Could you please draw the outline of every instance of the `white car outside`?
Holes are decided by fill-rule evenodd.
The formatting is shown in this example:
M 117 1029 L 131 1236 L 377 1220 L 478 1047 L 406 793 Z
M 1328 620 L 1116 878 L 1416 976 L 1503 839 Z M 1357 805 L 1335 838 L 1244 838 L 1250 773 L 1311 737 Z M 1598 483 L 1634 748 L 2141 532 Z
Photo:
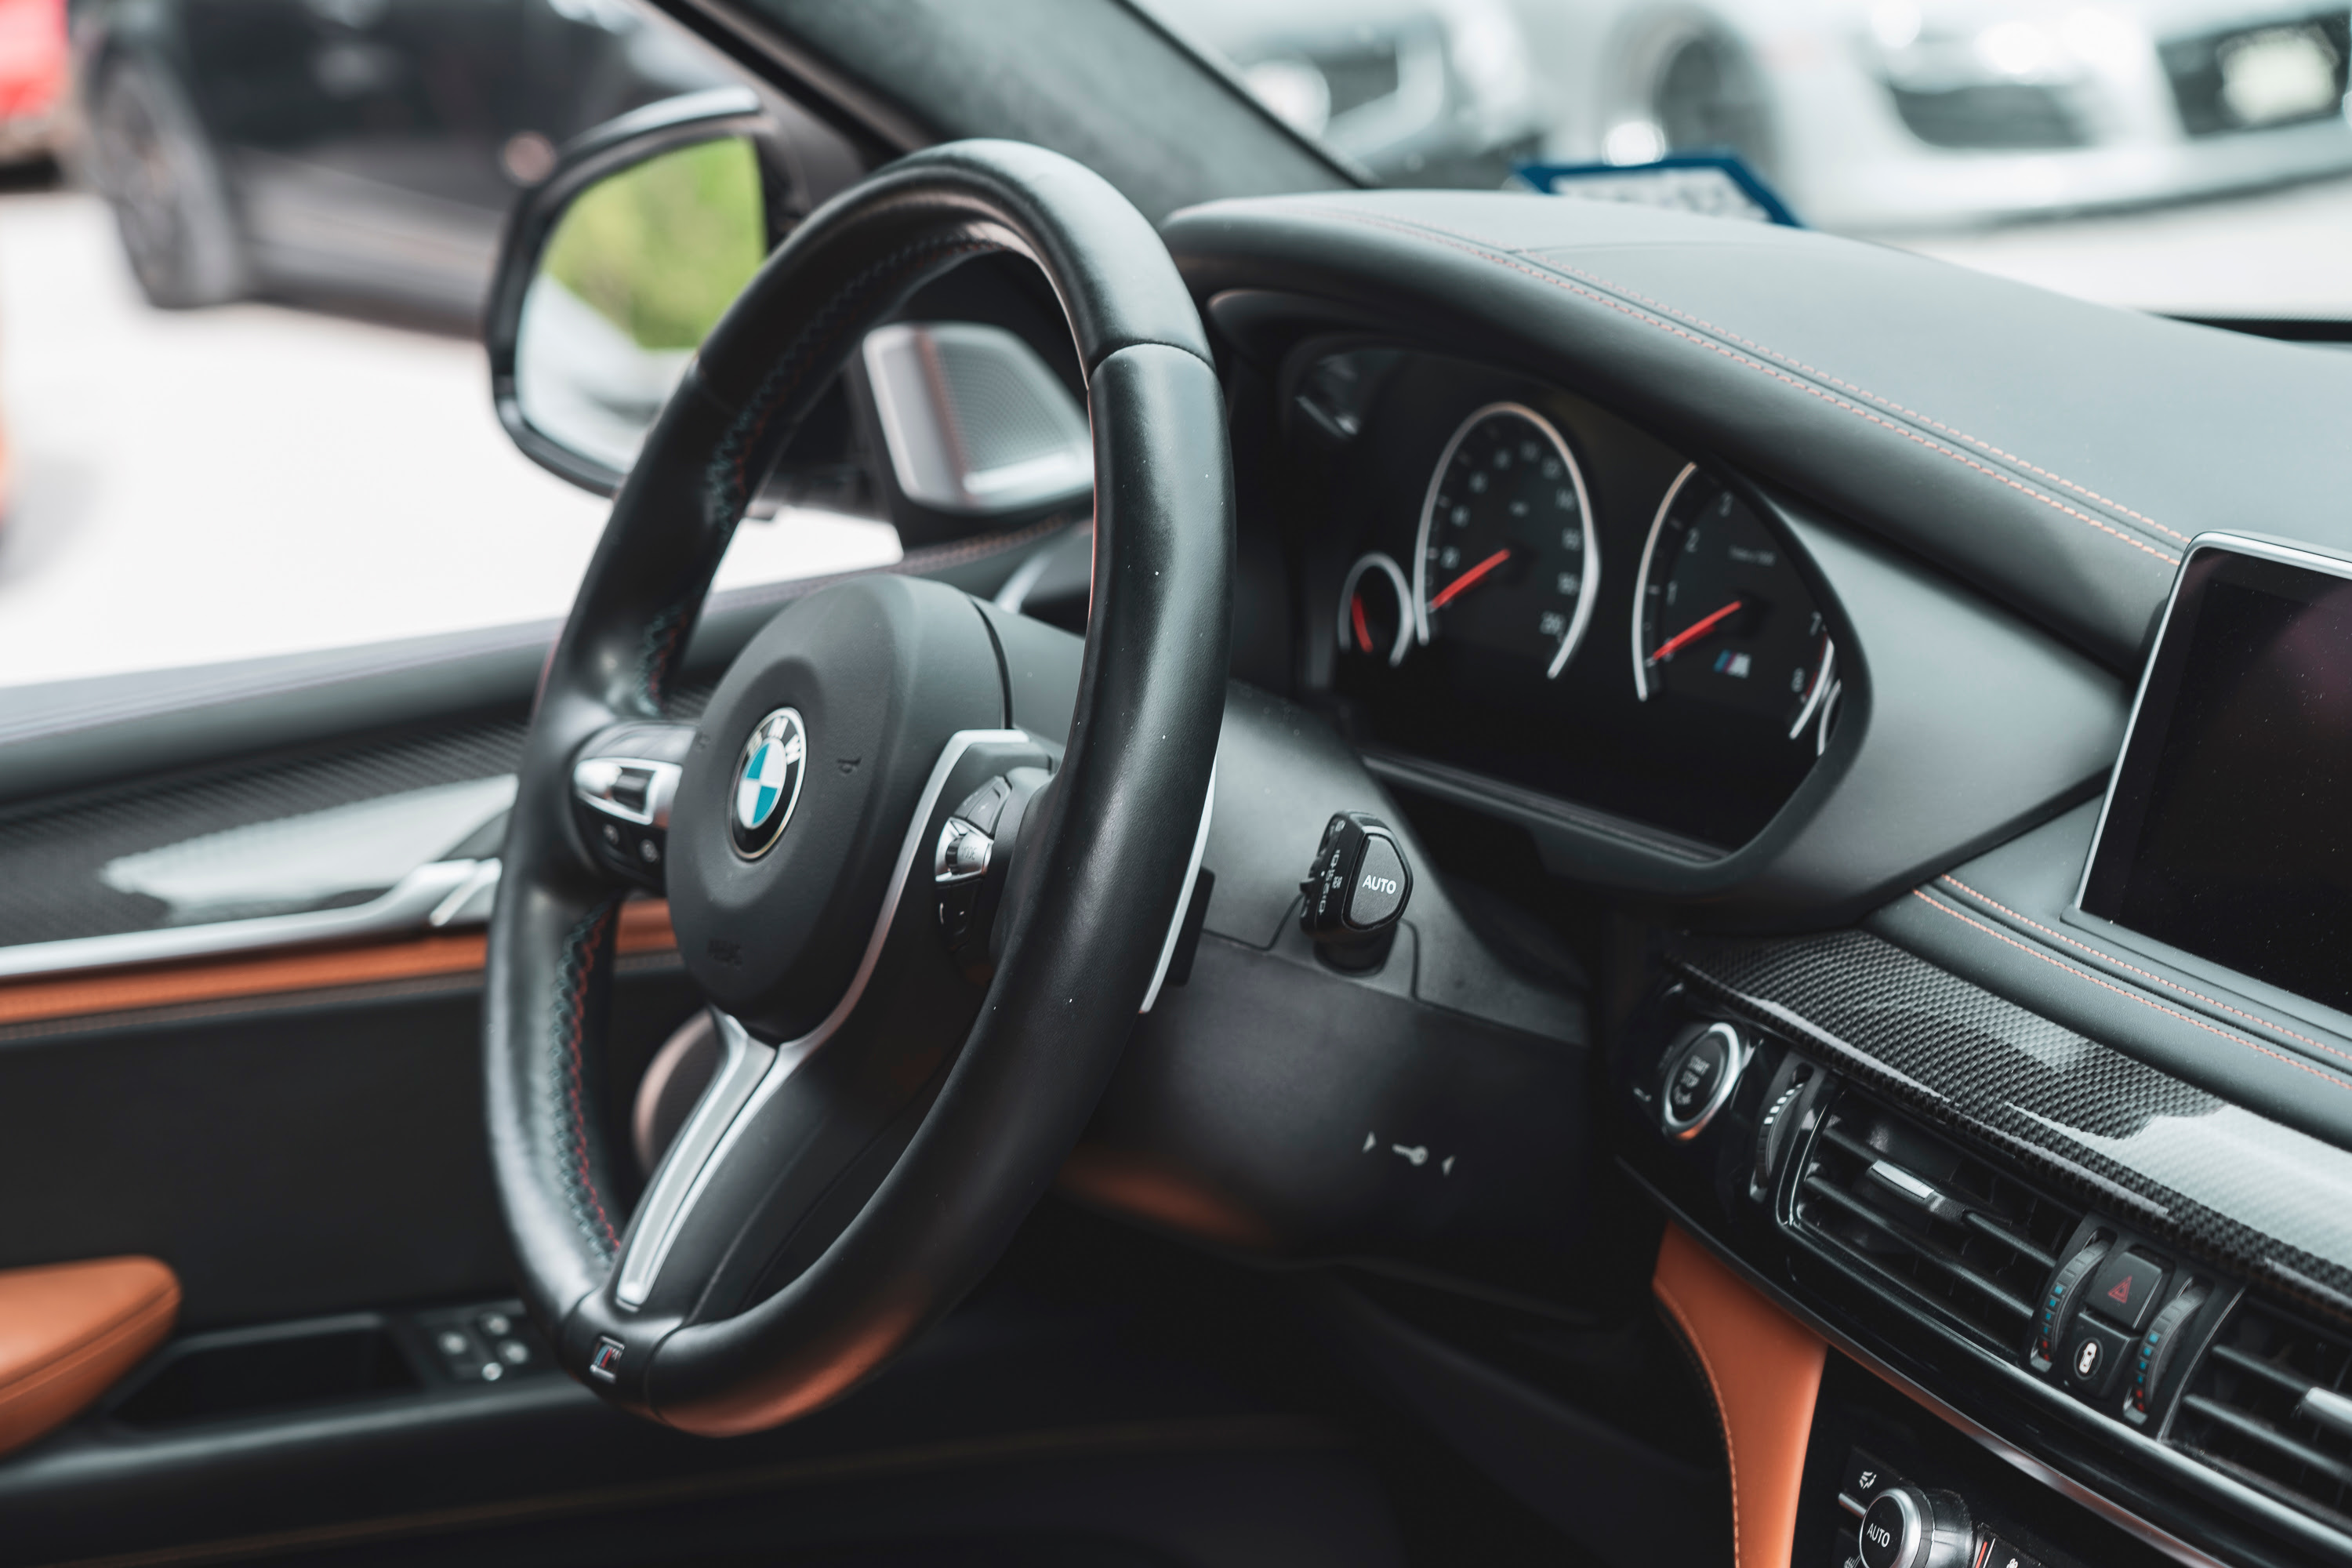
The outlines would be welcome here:
M 2346 6 L 2305 0 L 2120 0 L 2078 5 L 2009 0 L 1748 0 L 1703 5 L 1647 0 L 1425 0 L 1419 5 L 1339 6 L 1331 0 L 1156 0 L 1155 8 L 1233 58 L 1275 110 L 1316 132 L 1313 38 L 1351 37 L 1359 56 L 1381 36 L 1403 37 L 1412 15 L 1433 20 L 1443 36 L 1481 40 L 1453 73 L 1460 142 L 1475 122 L 1518 136 L 1507 153 L 1557 162 L 1641 163 L 1669 151 L 1729 146 L 1762 170 L 1806 221 L 1847 231 L 1927 227 L 2198 196 L 2352 169 L 2352 131 L 2344 109 L 2352 31 Z M 1346 150 L 1396 184 L 1428 183 L 1362 139 Z M 1525 64 L 1517 70 L 1495 63 L 1506 48 Z

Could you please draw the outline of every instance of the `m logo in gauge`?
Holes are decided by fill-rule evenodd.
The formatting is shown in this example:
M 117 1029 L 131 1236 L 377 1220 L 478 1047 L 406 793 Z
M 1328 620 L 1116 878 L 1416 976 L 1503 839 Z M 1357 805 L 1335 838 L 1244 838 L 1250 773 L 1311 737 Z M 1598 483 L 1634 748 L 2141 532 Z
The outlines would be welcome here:
M 764 856 L 780 838 L 793 815 L 806 772 L 807 733 L 801 714 L 788 707 L 773 710 L 758 722 L 746 742 L 737 765 L 729 819 L 731 841 L 738 853 L 750 860 Z

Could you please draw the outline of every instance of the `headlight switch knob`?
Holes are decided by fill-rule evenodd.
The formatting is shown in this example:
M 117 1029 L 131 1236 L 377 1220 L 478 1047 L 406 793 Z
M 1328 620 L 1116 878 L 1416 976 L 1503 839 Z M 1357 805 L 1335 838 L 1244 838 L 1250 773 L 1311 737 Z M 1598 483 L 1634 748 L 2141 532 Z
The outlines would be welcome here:
M 1302 883 L 1302 930 L 1317 943 L 1319 955 L 1335 967 L 1352 972 L 1377 970 L 1385 961 L 1412 889 L 1412 876 L 1396 833 L 1379 818 L 1357 812 L 1336 813 L 1327 824 L 1307 877 Z

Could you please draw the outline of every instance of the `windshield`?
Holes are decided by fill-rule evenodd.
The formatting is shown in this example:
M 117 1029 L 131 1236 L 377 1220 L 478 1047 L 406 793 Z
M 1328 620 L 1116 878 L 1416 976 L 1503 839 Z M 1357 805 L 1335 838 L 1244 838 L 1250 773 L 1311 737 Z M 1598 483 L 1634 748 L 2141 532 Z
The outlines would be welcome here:
M 1568 195 L 1622 191 L 1601 174 L 1706 153 L 1734 153 L 1805 225 L 1885 241 L 2100 301 L 2192 317 L 2264 321 L 2352 318 L 2352 130 L 2346 115 L 2347 10 L 2306 0 L 2137 0 L 2079 5 L 2020 0 L 1768 0 L 1713 6 L 1662 6 L 1633 0 L 1147 0 L 1170 30 L 1223 58 L 1268 110 L 1387 184 L 1487 188 L 1532 183 Z
M 549 256 L 531 319 L 577 329 L 531 336 L 521 349 L 568 348 L 571 384 L 527 377 L 522 412 L 614 469 L 624 466 L 705 326 L 777 234 L 889 155 L 889 141 L 860 142 L 629 0 L 331 0 L 244 8 L 176 0 L 0 1 L 0 689 L 116 675 L 554 621 L 567 611 L 609 504 L 533 465 L 492 412 L 479 324 L 501 234 L 517 200 L 547 182 L 565 144 L 628 110 L 728 85 L 758 88 L 779 148 L 752 218 L 750 154 L 714 147 L 678 166 L 740 197 L 688 223 L 647 190 L 581 205 L 577 235 Z M 909 110 L 897 141 L 984 134 L 1039 141 L 1087 159 L 1154 216 L 1203 198 L 1307 188 L 1351 168 L 1370 183 L 1654 199 L 1863 236 L 2115 304 L 2325 338 L 2352 315 L 2352 128 L 2345 115 L 2347 11 L 2303 0 L 1113 0 L 1044 12 L 928 2 L 893 22 L 856 6 L 794 9 L 813 48 L 851 49 Z M 1065 501 L 908 485 L 875 400 L 925 353 L 965 353 L 1030 386 L 1056 375 L 1001 331 L 992 342 L 931 322 L 919 342 L 881 343 L 787 478 L 739 528 L 718 582 L 726 590 L 871 566 L 1049 521 Z M 1051 484 L 1083 522 L 1084 424 L 1070 390 L 1050 387 Z M 998 289 L 985 309 L 943 300 L 941 318 L 1012 327 L 1053 348 L 1053 309 Z M 1227 78 L 1309 142 L 1296 142 L 1228 91 Z

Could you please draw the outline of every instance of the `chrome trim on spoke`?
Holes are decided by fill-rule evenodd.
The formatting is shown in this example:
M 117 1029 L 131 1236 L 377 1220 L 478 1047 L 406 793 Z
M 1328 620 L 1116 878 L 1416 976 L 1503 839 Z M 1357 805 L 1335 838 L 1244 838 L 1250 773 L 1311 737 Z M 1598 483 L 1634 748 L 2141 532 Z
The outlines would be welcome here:
M 766 1102 L 776 1095 L 807 1059 L 839 1030 L 858 1005 L 878 963 L 917 862 L 928 847 L 926 830 L 955 766 L 973 745 L 986 743 L 1031 744 L 1034 737 L 1020 730 L 961 731 L 949 737 L 927 782 L 908 826 L 872 933 L 854 978 L 835 1008 L 810 1033 L 774 1047 L 754 1086 L 728 1117 L 712 1119 L 720 1129 L 698 1162 L 689 1164 L 684 1154 L 688 1137 L 682 1132 L 656 1179 L 656 1184 L 675 1182 L 683 1189 L 657 1239 L 649 1239 L 655 1227 L 643 1220 L 633 1226 L 614 1295 L 621 1307 L 633 1310 L 649 1298 L 668 1252 L 709 1184 Z M 717 1014 L 723 1032 L 734 1020 Z M 701 1120 L 699 1104 L 688 1126 Z
M 583 758 L 574 766 L 571 783 L 575 797 L 592 809 L 633 825 L 666 829 L 683 772 L 679 763 L 620 755 L 599 755 Z M 642 774 L 646 804 L 640 807 L 629 807 L 613 793 L 625 772 Z
M 1178 903 L 1162 944 L 1150 986 L 1138 1012 L 1148 1015 L 1155 1005 L 1170 968 L 1196 889 L 1199 874 L 1208 842 L 1216 795 L 1216 769 L 1213 763 L 1204 797 L 1202 813 Z
M 777 1049 L 753 1038 L 734 1016 L 714 1007 L 709 1009 L 724 1053 L 716 1072 L 662 1163 L 637 1214 L 631 1243 L 615 1286 L 615 1297 L 624 1307 L 635 1308 L 645 1301 L 677 1233 L 688 1197 L 713 1150 L 769 1070 Z

